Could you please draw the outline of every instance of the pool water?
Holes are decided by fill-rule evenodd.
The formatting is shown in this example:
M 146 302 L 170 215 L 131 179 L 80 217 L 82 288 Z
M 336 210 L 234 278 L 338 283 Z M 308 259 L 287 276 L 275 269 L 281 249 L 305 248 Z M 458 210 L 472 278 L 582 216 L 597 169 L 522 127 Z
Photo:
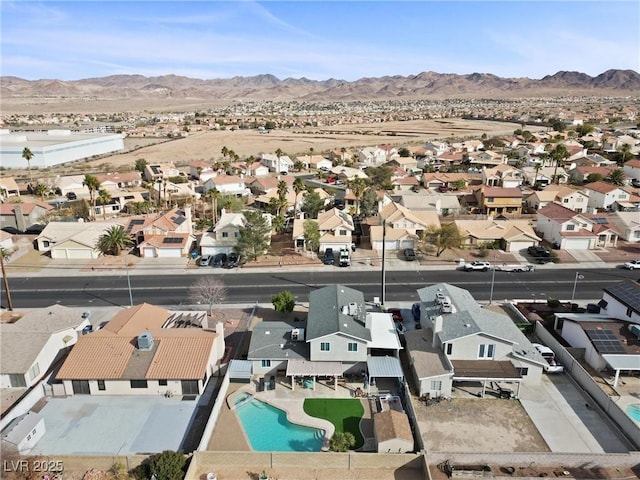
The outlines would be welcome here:
M 640 423 L 640 404 L 631 404 L 626 407 L 626 413 L 635 421 Z
M 236 410 L 252 448 L 256 451 L 285 451 L 298 452 L 302 451 L 313 452 L 320 451 L 323 444 L 324 430 L 293 424 L 287 420 L 285 412 L 261 401 L 255 399 L 242 405 Z

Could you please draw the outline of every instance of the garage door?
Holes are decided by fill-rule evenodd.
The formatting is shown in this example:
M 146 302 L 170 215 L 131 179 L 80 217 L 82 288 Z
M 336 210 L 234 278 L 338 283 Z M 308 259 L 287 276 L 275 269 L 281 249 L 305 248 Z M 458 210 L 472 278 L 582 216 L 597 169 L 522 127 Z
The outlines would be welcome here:
M 202 256 L 207 255 L 215 255 L 221 253 L 223 253 L 228 254 L 232 252 L 232 248 L 230 247 L 201 247 L 201 254 Z
M 415 241 L 413 240 L 402 240 L 400 244 L 400 249 L 411 248 L 415 248 Z
M 51 257 L 55 259 L 89 259 L 93 258 L 91 250 L 87 249 L 68 249 L 63 248 L 59 249 L 51 249 Z
M 580 250 L 585 250 L 589 249 L 589 239 L 579 239 L 573 238 L 575 239 L 565 239 L 564 245 L 564 249 L 571 250 L 569 249 Z
M 158 256 L 164 258 L 179 258 L 183 255 L 181 255 L 181 250 L 179 249 L 164 249 L 164 248 L 158 250 Z
M 509 251 L 512 252 L 517 252 L 523 250 L 525 250 L 530 246 L 534 244 L 531 242 L 510 242 L 509 247 Z
M 155 249 L 154 247 L 145 247 L 142 252 L 142 256 L 146 258 L 152 258 L 156 256 Z

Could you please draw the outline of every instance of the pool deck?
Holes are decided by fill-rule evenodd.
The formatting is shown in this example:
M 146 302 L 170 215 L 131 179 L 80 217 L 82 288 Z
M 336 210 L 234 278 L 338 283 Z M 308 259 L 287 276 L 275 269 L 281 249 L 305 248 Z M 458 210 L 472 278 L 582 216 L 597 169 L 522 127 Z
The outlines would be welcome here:
M 330 439 L 334 432 L 334 426 L 330 422 L 307 415 L 303 409 L 304 398 L 354 398 L 355 389 L 362 386 L 362 381 L 339 386 L 335 390 L 333 384 L 328 385 L 317 381 L 315 390 L 298 387 L 292 390 L 290 385 L 284 381 L 278 381 L 276 389 L 257 393 L 255 381 L 249 384 L 237 384 L 231 383 L 226 395 L 227 399 L 236 392 L 245 391 L 251 394 L 257 399 L 283 410 L 287 413 L 287 418 L 293 423 L 321 429 L 325 431 L 325 438 L 323 448 L 328 448 Z M 236 412 L 230 409 L 226 400 L 220 412 L 217 424 L 207 449 L 214 451 L 252 451 Z M 373 445 L 373 428 L 372 411 L 369 400 L 365 398 L 360 398 L 364 408 L 363 417 L 359 426 L 366 442 L 361 450 L 370 451 Z M 372 393 L 377 393 L 377 389 L 372 387 Z

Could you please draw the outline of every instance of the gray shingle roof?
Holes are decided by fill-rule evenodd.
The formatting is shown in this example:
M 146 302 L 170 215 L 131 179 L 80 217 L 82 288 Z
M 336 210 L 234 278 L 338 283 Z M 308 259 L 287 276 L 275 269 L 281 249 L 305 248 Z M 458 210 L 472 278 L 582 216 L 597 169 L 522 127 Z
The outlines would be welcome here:
M 311 292 L 309 298 L 309 311 L 307 323 L 306 341 L 313 340 L 337 333 L 343 334 L 367 341 L 371 341 L 371 334 L 365 326 L 366 311 L 363 292 L 342 285 L 336 284 L 321 288 Z M 358 314 L 354 317 L 343 312 L 344 307 L 348 308 L 349 304 L 355 304 Z
M 275 321 L 259 322 L 253 329 L 247 358 L 250 360 L 257 360 L 266 359 L 272 360 L 301 359 L 308 358 L 309 354 L 309 349 L 308 344 L 304 341 L 292 341 L 291 336 L 291 331 L 295 328 L 304 328 L 304 324 L 299 322 L 291 323 Z

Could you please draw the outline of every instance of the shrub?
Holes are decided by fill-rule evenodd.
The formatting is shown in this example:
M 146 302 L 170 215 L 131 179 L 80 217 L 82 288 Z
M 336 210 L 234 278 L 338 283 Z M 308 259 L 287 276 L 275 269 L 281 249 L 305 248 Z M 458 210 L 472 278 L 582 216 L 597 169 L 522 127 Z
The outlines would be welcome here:
M 551 308 L 556 308 L 560 307 L 561 303 L 558 299 L 550 297 L 547 300 L 547 305 Z
M 335 432 L 333 436 L 330 441 L 330 450 L 338 452 L 345 452 L 355 445 L 355 438 L 353 434 L 349 432 Z
M 184 470 L 187 460 L 185 456 L 178 452 L 168 450 L 148 457 L 133 471 L 135 478 L 140 479 L 148 479 L 155 475 L 155 480 L 182 480 L 185 474 Z
M 277 312 L 286 313 L 292 312 L 295 306 L 295 299 L 292 293 L 288 291 L 282 291 L 282 292 L 272 295 L 272 301 L 274 308 Z

